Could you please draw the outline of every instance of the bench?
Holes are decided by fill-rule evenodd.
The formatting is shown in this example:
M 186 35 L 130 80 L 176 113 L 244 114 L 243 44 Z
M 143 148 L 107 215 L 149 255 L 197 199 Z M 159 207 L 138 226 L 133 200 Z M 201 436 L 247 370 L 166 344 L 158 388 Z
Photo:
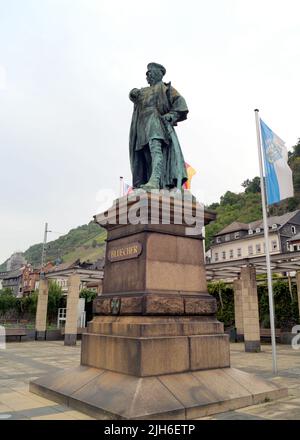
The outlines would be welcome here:
M 270 339 L 271 337 L 271 329 L 266 329 L 260 328 L 260 335 L 261 339 Z M 278 340 L 280 340 L 281 334 L 281 330 L 280 328 L 276 328 L 275 331 L 275 338 Z
M 19 342 L 21 342 L 21 340 L 22 336 L 26 336 L 27 335 L 25 329 L 19 328 L 7 328 L 6 327 L 5 332 L 6 337 L 10 336 L 19 337 Z

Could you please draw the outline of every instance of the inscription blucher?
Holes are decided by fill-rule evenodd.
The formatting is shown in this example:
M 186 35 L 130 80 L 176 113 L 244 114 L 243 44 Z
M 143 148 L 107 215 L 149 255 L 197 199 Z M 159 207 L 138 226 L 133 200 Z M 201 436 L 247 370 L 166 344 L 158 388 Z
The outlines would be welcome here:
M 114 262 L 117 261 L 130 259 L 139 257 L 142 251 L 142 244 L 139 242 L 135 242 L 127 245 L 126 246 L 116 247 L 109 249 L 107 257 L 110 262 Z

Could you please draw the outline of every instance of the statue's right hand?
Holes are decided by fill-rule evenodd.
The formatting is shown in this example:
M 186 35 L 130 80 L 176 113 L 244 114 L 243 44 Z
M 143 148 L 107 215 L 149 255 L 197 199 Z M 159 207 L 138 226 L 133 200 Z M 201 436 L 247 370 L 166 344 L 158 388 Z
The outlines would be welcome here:
M 134 101 L 133 102 L 137 100 L 139 96 L 140 92 L 140 90 L 136 88 L 135 88 L 131 90 L 129 96 L 130 100 Z

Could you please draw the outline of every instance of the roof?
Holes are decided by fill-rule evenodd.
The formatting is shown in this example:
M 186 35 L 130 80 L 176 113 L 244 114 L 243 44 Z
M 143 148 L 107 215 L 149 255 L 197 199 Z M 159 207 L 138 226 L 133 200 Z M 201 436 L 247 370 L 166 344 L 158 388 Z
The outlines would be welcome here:
M 294 236 L 289 238 L 288 241 L 290 242 L 300 240 L 300 233 L 299 233 L 295 235 Z
M 300 210 L 295 211 L 284 214 L 280 216 L 272 216 L 267 218 L 267 222 L 269 227 L 270 227 L 274 224 L 281 226 L 282 226 L 289 222 Z M 254 222 L 248 224 L 250 229 L 262 228 L 263 230 L 263 220 L 261 219 Z
M 100 259 L 95 262 L 85 261 L 81 262 L 80 259 L 75 260 L 77 261 L 72 262 L 64 263 L 57 265 L 50 269 L 47 273 L 52 274 L 56 272 L 60 272 L 65 270 L 74 269 L 98 270 L 102 270 L 104 266 L 104 259 Z
M 76 261 L 64 263 L 62 263 L 58 265 L 54 266 L 48 271 L 47 272 L 49 273 L 58 272 L 69 269 L 80 267 L 80 260 L 76 260 Z
M 251 229 L 254 230 L 258 228 L 263 229 L 263 221 L 264 220 L 260 219 L 253 222 L 247 224 L 235 221 L 213 236 L 217 236 L 232 232 Z M 267 222 L 269 227 L 275 224 L 281 227 L 287 223 L 296 215 L 300 212 L 300 209 L 292 212 L 287 213 L 280 216 L 276 216 L 268 217 Z
M 8 279 L 13 278 L 17 278 L 21 276 L 23 271 L 22 272 L 22 268 L 17 269 L 13 270 L 2 274 L 1 279 L 5 280 Z
M 248 224 L 235 221 L 236 222 L 234 222 L 227 226 L 217 234 L 216 235 L 226 234 L 227 233 L 243 230 L 248 230 L 249 228 Z
M 46 268 L 51 270 L 54 265 L 52 262 L 48 261 L 44 266 L 44 271 L 45 269 Z M 40 271 L 42 267 L 42 265 L 40 264 L 33 266 L 33 269 L 36 273 L 36 271 Z
M 281 226 L 289 222 L 294 216 L 300 212 L 300 210 L 298 210 L 284 214 L 280 216 L 276 216 L 270 217 L 268 219 L 268 225 L 271 226 L 276 223 L 277 224 Z

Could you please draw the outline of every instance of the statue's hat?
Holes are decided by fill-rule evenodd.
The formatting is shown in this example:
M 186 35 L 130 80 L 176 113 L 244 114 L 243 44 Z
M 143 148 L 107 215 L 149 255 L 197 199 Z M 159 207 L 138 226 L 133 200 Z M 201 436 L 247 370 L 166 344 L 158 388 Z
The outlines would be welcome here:
M 155 68 L 161 70 L 164 76 L 166 74 L 166 70 L 164 66 L 160 64 L 153 62 L 152 62 L 148 64 L 147 67 L 148 71 L 151 68 Z

